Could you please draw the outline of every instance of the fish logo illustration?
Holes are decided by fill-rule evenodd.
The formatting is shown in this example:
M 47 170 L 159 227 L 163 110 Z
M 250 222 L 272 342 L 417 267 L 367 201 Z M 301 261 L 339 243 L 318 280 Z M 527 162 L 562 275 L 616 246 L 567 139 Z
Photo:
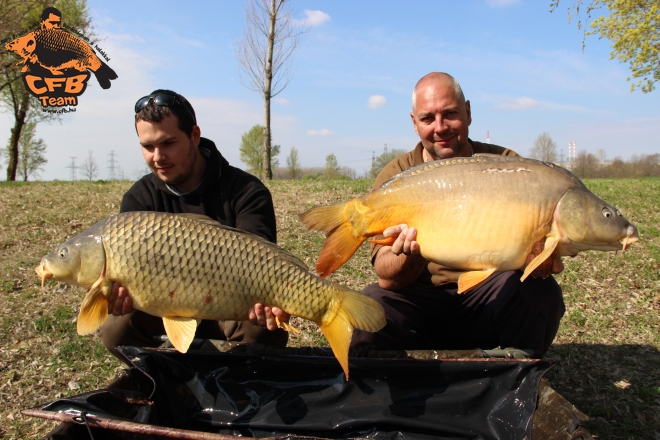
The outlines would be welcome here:
M 4 48 L 22 58 L 23 80 L 28 91 L 39 99 L 43 107 L 75 106 L 78 102 L 77 97 L 84 92 L 92 72 L 103 89 L 111 88 L 111 81 L 118 78 L 117 73 L 102 60 L 85 40 L 61 28 L 61 12 L 55 8 L 49 7 L 42 12 L 40 27 L 7 43 Z M 97 47 L 105 60 L 110 59 Z

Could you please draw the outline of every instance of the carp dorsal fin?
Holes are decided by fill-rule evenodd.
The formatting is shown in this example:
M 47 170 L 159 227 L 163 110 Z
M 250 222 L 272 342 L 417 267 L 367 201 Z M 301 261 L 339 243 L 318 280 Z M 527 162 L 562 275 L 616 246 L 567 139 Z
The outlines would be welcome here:
M 521 282 L 525 280 L 529 275 L 533 271 L 551 255 L 557 246 L 559 242 L 558 238 L 554 236 L 547 236 L 542 253 L 535 257 L 527 266 L 521 278 Z
M 174 347 L 181 353 L 186 353 L 194 338 L 197 326 L 199 321 L 193 318 L 188 318 L 176 316 L 170 317 L 162 317 L 166 334 Z
M 106 322 L 108 315 L 108 302 L 107 298 L 110 294 L 112 286 L 112 281 L 106 281 L 104 276 L 101 276 L 92 286 L 86 295 L 81 306 L 77 321 L 77 331 L 79 335 L 87 335 L 93 333 Z
M 496 271 L 496 268 L 492 268 L 490 269 L 482 270 L 466 272 L 460 275 L 458 281 L 458 294 L 464 293 L 472 289 L 482 282 L 486 280 L 490 275 Z

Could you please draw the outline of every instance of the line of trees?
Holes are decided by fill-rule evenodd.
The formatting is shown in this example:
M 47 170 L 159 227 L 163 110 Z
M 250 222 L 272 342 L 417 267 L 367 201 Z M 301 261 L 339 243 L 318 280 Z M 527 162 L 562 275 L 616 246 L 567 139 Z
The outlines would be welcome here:
M 651 154 L 633 155 L 630 160 L 626 161 L 618 157 L 610 161 L 602 160 L 596 155 L 582 150 L 571 164 L 570 168 L 579 178 L 630 178 L 653 177 L 660 177 L 660 154 Z
M 611 178 L 626 177 L 630 178 L 660 176 L 660 154 L 653 154 L 633 155 L 628 162 L 619 157 L 609 161 L 605 151 L 601 149 L 594 154 L 586 151 L 580 151 L 575 158 L 569 162 L 561 163 L 557 151 L 557 145 L 548 133 L 544 132 L 537 137 L 530 151 L 530 157 L 536 159 L 559 164 L 569 169 L 580 178 Z

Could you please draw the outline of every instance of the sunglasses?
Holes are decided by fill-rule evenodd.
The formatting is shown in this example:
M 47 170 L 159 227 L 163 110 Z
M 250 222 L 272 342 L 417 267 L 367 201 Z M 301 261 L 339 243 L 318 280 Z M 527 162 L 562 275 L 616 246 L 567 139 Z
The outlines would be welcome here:
M 159 106 L 174 107 L 180 107 L 191 117 L 194 124 L 196 124 L 196 118 L 192 108 L 189 108 L 189 104 L 178 97 L 177 95 L 168 93 L 161 92 L 153 95 L 148 95 L 141 98 L 135 103 L 135 114 L 144 109 L 152 99 L 154 103 Z

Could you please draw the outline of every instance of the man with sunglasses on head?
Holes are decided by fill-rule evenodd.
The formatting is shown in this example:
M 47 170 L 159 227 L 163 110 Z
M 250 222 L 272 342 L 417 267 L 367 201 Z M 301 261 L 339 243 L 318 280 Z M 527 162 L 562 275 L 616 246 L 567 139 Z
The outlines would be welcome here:
M 123 196 L 120 212 L 141 211 L 202 214 L 210 217 L 224 225 L 254 233 L 272 242 L 276 243 L 276 222 L 271 194 L 258 178 L 230 165 L 211 140 L 202 137 L 193 108 L 183 96 L 168 90 L 158 90 L 138 100 L 135 106 L 135 127 L 146 163 L 152 172 L 139 180 Z M 152 337 L 165 333 L 161 319 L 133 309 L 131 299 L 124 287 L 115 283 L 109 302 L 109 319 L 99 331 L 104 345 L 117 357 L 116 347 L 122 345 L 157 346 L 161 343 Z M 288 336 L 286 331 L 277 328 L 275 316 L 287 321 L 289 316 L 279 309 L 256 304 L 249 310 L 249 321 L 201 321 L 195 337 L 286 346 Z

